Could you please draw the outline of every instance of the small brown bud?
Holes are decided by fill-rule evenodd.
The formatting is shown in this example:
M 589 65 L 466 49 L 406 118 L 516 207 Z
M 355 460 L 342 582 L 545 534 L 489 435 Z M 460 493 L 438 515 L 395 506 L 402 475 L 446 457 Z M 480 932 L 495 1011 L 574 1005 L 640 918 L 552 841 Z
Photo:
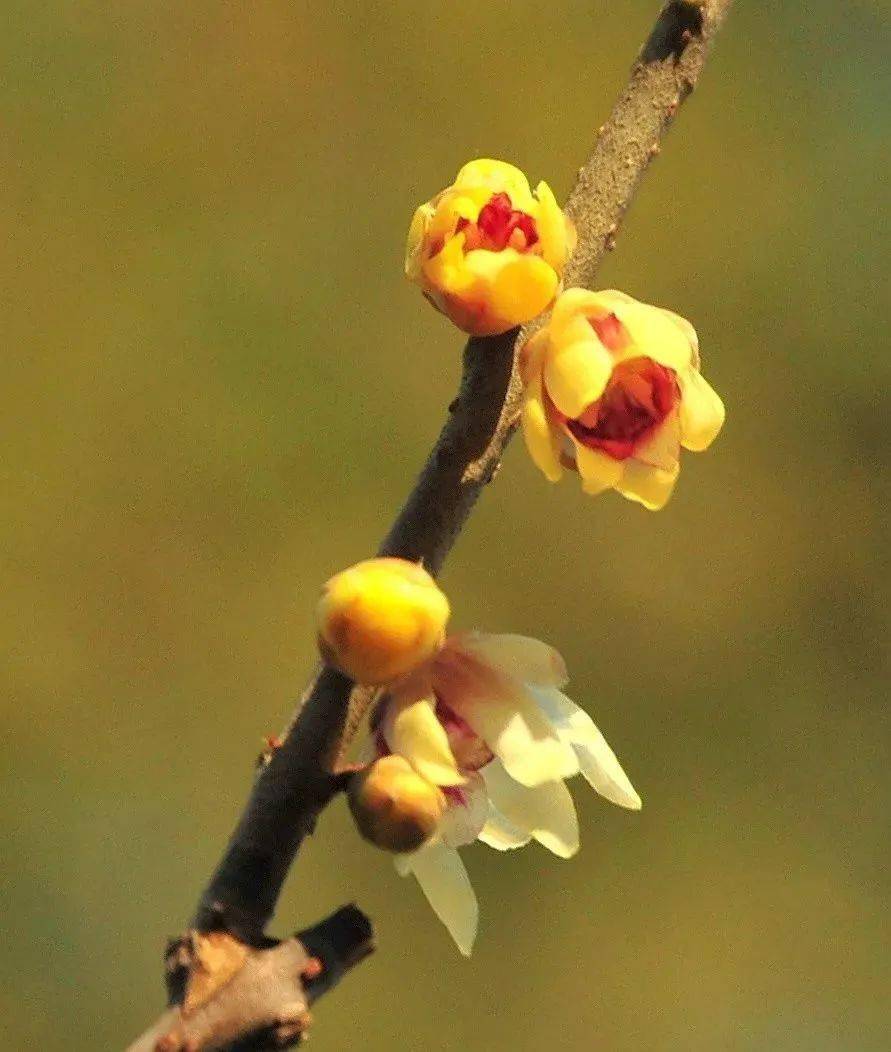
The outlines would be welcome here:
M 351 778 L 348 790 L 349 805 L 359 830 L 363 837 L 376 846 L 393 853 L 407 853 L 418 849 L 433 835 L 445 810 L 445 799 L 439 788 L 419 775 L 402 756 L 390 755 L 381 758 Z

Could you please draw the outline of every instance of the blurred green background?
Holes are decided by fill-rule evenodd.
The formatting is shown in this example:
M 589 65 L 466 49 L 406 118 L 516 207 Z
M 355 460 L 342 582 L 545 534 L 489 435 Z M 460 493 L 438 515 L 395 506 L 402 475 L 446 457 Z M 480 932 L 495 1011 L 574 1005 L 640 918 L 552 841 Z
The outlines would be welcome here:
M 656 0 L 420 3 L 6 2 L 2 2 L 2 327 L 8 347 L 2 393 L 2 514 L 3 936 L 0 1006 L 5 1049 L 120 1049 L 162 1006 L 160 951 L 186 920 L 243 803 L 262 734 L 280 728 L 313 662 L 312 602 L 326 576 L 374 550 L 424 458 L 455 388 L 462 340 L 401 278 L 402 239 L 412 210 L 477 154 L 509 158 L 565 196 L 655 14 Z M 577 785 L 584 849 L 569 863 L 533 847 L 505 857 L 478 846 L 464 853 L 482 904 L 476 955 L 462 961 L 416 889 L 355 836 L 338 801 L 296 865 L 275 924 L 286 933 L 353 899 L 376 919 L 380 951 L 317 1008 L 315 1049 L 596 1050 L 603 1052 L 886 1052 L 891 1045 L 888 804 L 891 797 L 891 721 L 887 704 L 889 436 L 887 186 L 891 36 L 884 3 L 817 0 L 807 5 L 739 3 L 695 94 L 646 180 L 601 281 L 684 313 L 700 331 L 706 374 L 728 403 L 728 425 L 710 454 L 687 456 L 674 502 L 655 516 L 612 495 L 586 500 L 571 480 L 549 488 L 516 442 L 446 567 L 456 626 L 527 632 L 556 643 L 569 660 L 572 694 L 593 713 L 646 801 L 639 817 L 616 810 Z

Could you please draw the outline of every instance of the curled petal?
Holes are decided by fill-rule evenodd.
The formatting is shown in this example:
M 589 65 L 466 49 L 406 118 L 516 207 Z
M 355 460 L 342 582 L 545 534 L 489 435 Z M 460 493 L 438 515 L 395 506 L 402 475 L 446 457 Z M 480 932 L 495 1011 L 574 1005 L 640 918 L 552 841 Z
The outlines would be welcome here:
M 682 397 L 680 408 L 681 442 L 686 449 L 696 452 L 706 450 L 720 431 L 725 419 L 725 409 L 721 399 L 706 380 L 697 371 L 689 370 L 678 376 Z
M 622 495 L 641 504 L 649 510 L 661 510 L 670 499 L 681 468 L 679 464 L 671 471 L 665 470 L 647 465 L 633 458 L 623 461 L 624 469 L 622 475 L 615 487 Z
M 678 411 L 674 410 L 660 423 L 654 426 L 644 441 L 635 449 L 634 457 L 643 463 L 669 472 L 674 470 L 678 462 L 680 447 L 681 426 Z
M 591 449 L 573 440 L 575 448 L 576 465 L 581 477 L 583 491 L 591 495 L 596 495 L 607 489 L 614 488 L 623 474 L 623 462 L 617 460 L 602 451 L 595 449 Z
M 504 851 L 510 850 L 525 846 L 532 838 L 532 834 L 511 822 L 489 802 L 489 815 L 486 822 L 478 835 L 479 840 L 495 850 Z
M 587 713 L 559 690 L 532 688 L 534 696 L 561 736 L 574 746 L 579 757 L 580 771 L 588 782 L 598 793 L 619 806 L 633 810 L 641 809 L 641 800 L 604 737 Z
M 467 873 L 457 851 L 440 843 L 427 846 L 415 853 L 399 857 L 396 861 L 397 871 L 403 876 L 413 873 L 432 908 L 449 932 L 462 955 L 470 957 L 478 926 L 478 903 Z
M 493 806 L 515 827 L 526 831 L 545 848 L 561 858 L 571 858 L 579 850 L 579 833 L 576 813 L 570 792 L 562 781 L 551 781 L 532 787 L 520 785 L 510 777 L 502 765 L 495 761 L 482 770 Z

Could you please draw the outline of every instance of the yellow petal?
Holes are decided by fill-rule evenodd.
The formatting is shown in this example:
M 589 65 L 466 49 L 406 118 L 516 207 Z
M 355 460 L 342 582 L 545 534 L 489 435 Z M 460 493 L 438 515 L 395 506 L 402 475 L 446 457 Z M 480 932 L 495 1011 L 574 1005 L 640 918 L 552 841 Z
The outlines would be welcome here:
M 405 272 L 410 281 L 418 281 L 421 275 L 422 248 L 426 232 L 433 215 L 433 210 L 430 205 L 420 205 L 416 211 L 412 220 L 407 238 L 405 260 Z
M 577 418 L 594 402 L 600 398 L 611 376 L 613 365 L 613 358 L 592 335 L 584 341 L 557 345 L 552 341 L 544 366 L 544 384 L 550 397 L 560 412 L 569 418 Z
M 677 372 L 688 368 L 693 360 L 694 350 L 683 328 L 669 317 L 659 308 L 633 301 L 628 302 L 616 299 L 612 303 L 611 310 L 627 330 L 632 342 L 630 346 L 616 355 L 616 362 L 643 355 Z
M 692 363 L 697 370 L 699 367 L 699 342 L 697 333 L 693 326 L 688 320 L 677 314 L 669 310 L 662 308 L 662 313 L 674 324 L 678 326 L 692 349 Z
M 672 471 L 667 471 L 641 463 L 632 457 L 623 462 L 624 469 L 620 480 L 616 483 L 615 488 L 625 497 L 642 504 L 650 510 L 658 510 L 664 507 L 671 495 L 679 473 L 680 464 Z
M 547 352 L 549 343 L 549 336 L 547 328 L 543 328 L 534 334 L 521 348 L 519 354 L 519 366 L 521 378 L 524 384 L 530 383 L 533 378 L 541 374 L 544 358 Z
M 521 170 L 506 162 L 485 158 L 470 161 L 462 167 L 455 180 L 454 187 L 458 188 L 483 186 L 493 193 L 508 192 L 514 208 L 529 212 L 534 204 L 527 178 Z
M 561 275 L 574 246 L 575 236 L 575 228 L 565 216 L 547 183 L 543 181 L 538 184 L 535 192 L 539 203 L 535 216 L 542 257 Z
M 403 856 L 397 860 L 397 870 L 402 876 L 412 871 L 431 907 L 450 933 L 462 955 L 470 957 L 478 926 L 478 903 L 465 868 L 457 851 L 442 844 L 432 844 L 411 855 Z
M 552 302 L 558 286 L 558 278 L 553 269 L 541 258 L 533 255 L 522 255 L 512 248 L 497 252 L 479 249 L 467 253 L 464 260 L 467 272 L 475 277 L 477 284 L 475 293 L 485 304 L 494 327 L 489 330 L 494 333 L 525 323 L 544 311 Z
M 561 736 L 573 745 L 579 757 L 580 770 L 587 781 L 598 793 L 619 806 L 634 810 L 641 809 L 641 800 L 605 739 L 588 714 L 559 690 L 551 688 L 533 688 L 531 692 Z
M 560 440 L 550 426 L 542 396 L 542 386 L 540 376 L 536 375 L 525 391 L 521 411 L 521 422 L 524 440 L 531 458 L 535 464 L 544 474 L 549 481 L 558 482 L 562 476 L 562 469 L 559 456 Z
M 722 400 L 704 378 L 697 372 L 691 369 L 678 374 L 682 397 L 680 409 L 681 441 L 684 447 L 692 451 L 702 451 L 708 448 L 721 429 L 725 418 L 725 410 Z
M 623 463 L 599 450 L 589 448 L 575 441 L 576 463 L 581 479 L 583 491 L 590 495 L 597 495 L 607 489 L 614 488 L 622 476 L 623 472 Z
M 447 786 L 462 785 L 465 780 L 459 771 L 445 730 L 435 715 L 435 705 L 430 697 L 401 696 L 397 695 L 387 700 L 384 709 L 381 729 L 390 751 L 405 758 L 420 775 L 436 785 Z
M 494 807 L 516 828 L 528 831 L 532 837 L 548 850 L 562 858 L 571 858 L 579 850 L 579 833 L 577 817 L 571 794 L 563 782 L 559 780 L 548 782 L 531 788 L 519 784 L 511 778 L 502 766 L 496 761 L 483 768 L 483 776 Z
M 665 471 L 673 471 L 678 463 L 681 428 L 679 413 L 675 409 L 662 422 L 653 427 L 651 432 L 643 442 L 635 449 L 634 458 L 645 464 L 660 468 Z
M 423 262 L 423 273 L 429 288 L 457 295 L 468 292 L 474 285 L 476 278 L 467 268 L 464 250 L 464 234 L 459 234 L 447 240 L 439 254 Z
M 562 342 L 570 342 L 565 331 L 567 326 L 585 318 L 588 313 L 597 314 L 606 312 L 610 309 L 603 306 L 599 294 L 586 289 L 574 287 L 564 291 L 556 301 L 550 321 L 551 340 Z
M 492 634 L 471 632 L 458 636 L 458 645 L 503 674 L 529 684 L 539 684 L 554 687 L 563 686 L 569 680 L 565 663 L 557 650 L 540 640 L 515 634 Z

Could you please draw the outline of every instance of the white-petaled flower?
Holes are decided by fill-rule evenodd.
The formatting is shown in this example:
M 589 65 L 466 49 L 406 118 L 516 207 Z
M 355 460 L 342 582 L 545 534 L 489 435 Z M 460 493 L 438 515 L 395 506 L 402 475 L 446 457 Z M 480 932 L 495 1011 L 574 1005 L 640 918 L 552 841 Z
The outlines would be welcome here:
M 407 760 L 418 774 L 440 789 L 447 803 L 434 836 L 414 853 L 397 855 L 396 866 L 401 875 L 414 874 L 428 900 L 464 955 L 470 955 L 477 929 L 478 909 L 476 897 L 457 849 L 477 839 L 501 852 L 536 841 L 562 859 L 571 857 L 579 848 L 579 830 L 574 804 L 564 780 L 579 772 L 604 798 L 635 811 L 642 803 L 607 742 L 587 714 L 561 691 L 567 679 L 564 661 L 556 650 L 539 641 L 520 636 L 468 633 L 449 637 L 434 657 L 392 688 L 380 703 L 373 720 L 375 752 L 379 755 L 396 754 Z

